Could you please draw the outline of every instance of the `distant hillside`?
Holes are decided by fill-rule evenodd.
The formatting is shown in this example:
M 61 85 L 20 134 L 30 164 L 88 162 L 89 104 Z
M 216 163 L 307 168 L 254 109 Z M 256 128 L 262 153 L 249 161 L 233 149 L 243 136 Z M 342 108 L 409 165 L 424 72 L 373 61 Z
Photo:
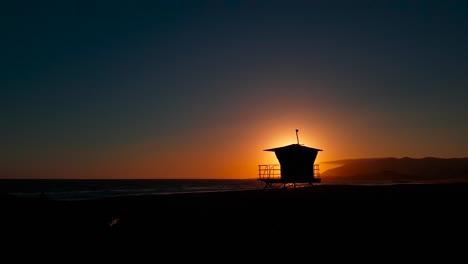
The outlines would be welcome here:
M 354 159 L 334 161 L 328 163 L 342 164 L 342 166 L 332 169 L 326 171 L 321 174 L 323 180 L 390 180 L 395 181 L 418 180 L 468 180 L 468 158 L 448 158 L 450 159 L 428 157 L 419 159 L 411 158 L 384 158 L 362 159 Z

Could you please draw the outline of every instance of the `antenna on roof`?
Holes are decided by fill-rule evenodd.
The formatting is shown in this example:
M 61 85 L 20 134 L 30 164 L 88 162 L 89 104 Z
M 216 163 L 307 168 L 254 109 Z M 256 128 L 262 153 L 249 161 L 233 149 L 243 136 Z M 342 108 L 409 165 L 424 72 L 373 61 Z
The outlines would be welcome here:
M 296 133 L 297 143 L 299 146 L 299 142 L 298 131 L 300 130 L 296 129 Z

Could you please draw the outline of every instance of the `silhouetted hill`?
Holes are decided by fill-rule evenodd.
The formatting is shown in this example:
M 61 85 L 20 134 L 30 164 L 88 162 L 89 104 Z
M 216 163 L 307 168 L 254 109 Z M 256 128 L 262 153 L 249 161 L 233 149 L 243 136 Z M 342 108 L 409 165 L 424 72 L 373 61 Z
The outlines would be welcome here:
M 421 180 L 468 180 L 468 158 L 448 158 L 450 159 L 428 157 L 419 159 L 406 157 L 404 158 L 383 158 L 361 159 L 352 159 L 327 162 L 328 163 L 343 164 L 342 166 L 321 173 L 323 180 L 383 180 L 400 181 Z

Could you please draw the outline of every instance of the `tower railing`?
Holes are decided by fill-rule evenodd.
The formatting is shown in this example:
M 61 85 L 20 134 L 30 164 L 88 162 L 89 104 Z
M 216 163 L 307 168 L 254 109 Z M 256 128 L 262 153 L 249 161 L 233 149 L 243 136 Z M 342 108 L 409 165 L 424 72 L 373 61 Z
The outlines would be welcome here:
M 314 164 L 314 178 L 318 178 L 319 180 L 320 176 L 320 171 L 319 164 Z
M 261 165 L 258 165 L 258 179 L 262 180 L 263 179 L 281 179 L 281 171 L 280 164 L 265 164 Z M 314 164 L 314 172 L 313 178 L 321 179 L 320 178 L 320 171 L 319 164 Z
M 262 165 L 258 165 L 258 175 L 259 179 L 280 179 L 281 177 L 281 175 L 280 164 L 266 164 Z

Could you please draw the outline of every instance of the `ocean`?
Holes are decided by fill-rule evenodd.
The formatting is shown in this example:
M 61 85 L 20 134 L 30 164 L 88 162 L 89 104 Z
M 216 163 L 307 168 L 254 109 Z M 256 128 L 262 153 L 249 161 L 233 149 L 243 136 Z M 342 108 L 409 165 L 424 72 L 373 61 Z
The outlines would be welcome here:
M 260 189 L 264 187 L 263 183 L 255 179 L 245 180 L 225 180 L 221 179 L 211 180 L 166 180 L 158 179 L 156 180 L 0 180 L 0 194 L 10 195 L 18 197 L 39 197 L 44 196 L 49 199 L 60 200 L 74 200 L 95 199 L 122 196 L 149 195 L 162 195 L 180 193 L 215 192 L 227 191 L 250 190 Z
M 123 196 L 154 195 L 162 195 L 182 193 L 219 192 L 263 189 L 265 185 L 264 183 L 255 179 L 240 179 L 236 180 L 226 179 L 170 179 L 155 179 L 153 180 L 0 180 L 0 194 L 18 197 L 44 197 L 55 200 L 77 200 L 96 199 Z M 429 181 L 408 181 L 404 182 L 386 181 L 345 181 L 329 181 L 319 183 L 319 185 L 372 185 L 417 184 L 432 183 Z

